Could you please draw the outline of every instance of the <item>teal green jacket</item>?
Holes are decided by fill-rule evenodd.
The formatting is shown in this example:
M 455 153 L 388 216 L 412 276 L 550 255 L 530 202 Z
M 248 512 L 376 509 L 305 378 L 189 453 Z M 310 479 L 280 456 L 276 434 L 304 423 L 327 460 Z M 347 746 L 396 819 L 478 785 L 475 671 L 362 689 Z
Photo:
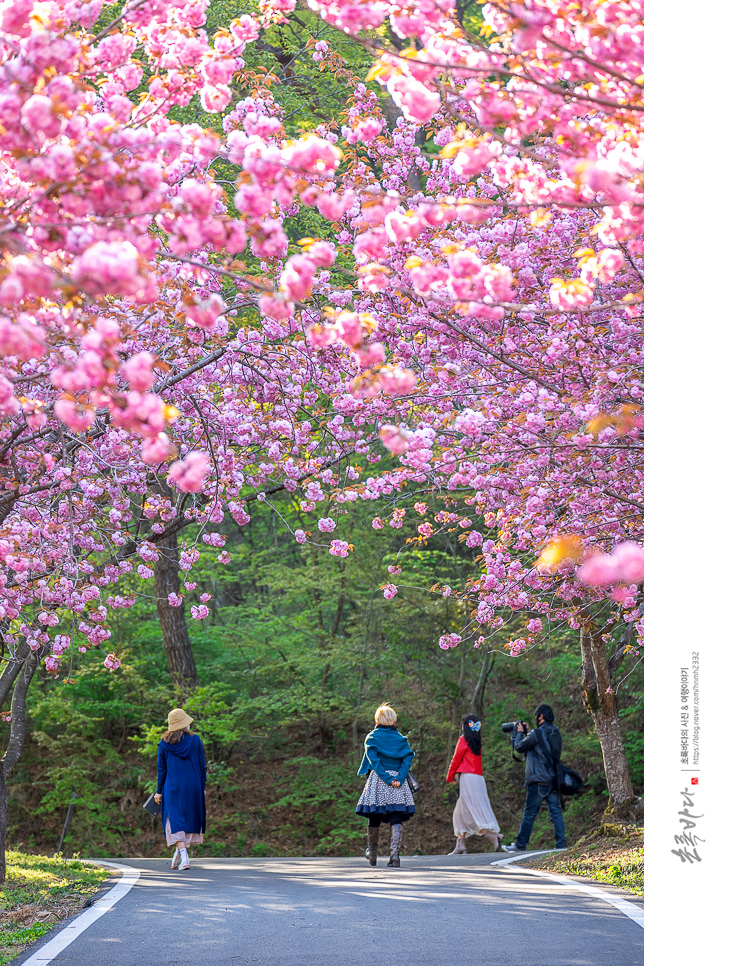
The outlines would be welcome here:
M 399 781 L 401 785 L 406 780 L 414 754 L 406 737 L 399 732 L 395 726 L 378 725 L 367 736 L 364 743 L 365 752 L 357 775 L 366 775 L 372 770 L 389 786 L 393 780 Z M 398 772 L 396 780 L 387 770 L 394 770 Z

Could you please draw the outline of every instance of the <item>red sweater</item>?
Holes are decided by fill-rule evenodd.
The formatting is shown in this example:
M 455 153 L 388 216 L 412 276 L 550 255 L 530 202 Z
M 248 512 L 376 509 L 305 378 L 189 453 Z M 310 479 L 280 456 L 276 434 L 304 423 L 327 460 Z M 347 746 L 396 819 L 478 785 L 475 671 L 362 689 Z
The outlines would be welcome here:
M 454 754 L 448 770 L 447 778 L 447 782 L 453 782 L 456 773 L 467 773 L 483 775 L 481 754 L 478 756 L 471 752 L 465 739 L 462 735 L 458 740 Z

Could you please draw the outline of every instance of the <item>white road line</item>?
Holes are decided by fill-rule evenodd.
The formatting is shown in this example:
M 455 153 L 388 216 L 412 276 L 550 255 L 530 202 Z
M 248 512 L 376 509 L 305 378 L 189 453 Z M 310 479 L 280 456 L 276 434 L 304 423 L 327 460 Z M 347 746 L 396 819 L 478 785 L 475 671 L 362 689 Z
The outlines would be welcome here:
M 123 871 L 123 877 L 110 891 L 100 898 L 88 909 L 77 917 L 31 956 L 23 962 L 23 966 L 45 966 L 53 960 L 91 925 L 110 909 L 132 889 L 141 874 L 139 870 L 126 865 L 98 860 L 88 860 L 96 864 Z
M 578 882 L 566 877 L 520 866 L 520 871 L 554 880 L 562 885 L 568 886 L 609 903 L 644 929 L 644 909 L 624 899 L 613 895 L 595 887 Z M 494 862 L 493 866 L 506 866 L 524 859 L 528 853 L 532 857 L 543 854 L 547 854 L 554 850 L 546 850 L 541 852 L 524 853 Z

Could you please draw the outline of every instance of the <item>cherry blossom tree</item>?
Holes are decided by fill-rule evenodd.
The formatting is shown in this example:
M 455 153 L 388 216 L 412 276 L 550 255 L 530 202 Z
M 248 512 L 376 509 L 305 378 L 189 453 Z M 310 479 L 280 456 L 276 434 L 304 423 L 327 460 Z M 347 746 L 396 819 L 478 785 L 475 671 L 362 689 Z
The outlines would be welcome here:
M 354 547 L 336 536 L 337 520 L 357 498 L 374 501 L 373 527 L 400 527 L 407 512 L 420 515 L 419 541 L 456 527 L 474 553 L 474 579 L 449 591 L 463 601 L 463 626 L 443 629 L 440 645 L 489 647 L 490 636 L 508 626 L 514 656 L 566 625 L 583 635 L 585 700 L 602 737 L 612 800 L 619 813 L 633 805 L 617 723 L 614 678 L 641 622 L 641 4 L 627 0 L 575 4 L 553 0 L 484 4 L 482 21 L 449 3 L 316 2 L 295 13 L 296 0 L 267 0 L 208 37 L 206 0 L 130 0 L 115 17 L 100 0 L 59 3 L 3 0 L 0 4 L 0 356 L 0 615 L 4 662 L 0 698 L 11 698 L 11 747 L 22 749 L 25 692 L 38 665 L 55 675 L 82 651 L 105 648 L 108 611 L 134 602 L 124 583 L 131 571 L 149 582 L 164 622 L 189 605 L 191 620 L 207 617 L 206 601 L 196 596 L 194 567 L 201 539 L 227 553 L 217 526 L 226 514 L 245 527 L 249 504 L 288 489 L 319 522 L 295 535 L 346 558 Z M 310 35 L 302 45 L 322 72 L 332 72 L 348 96 L 347 114 L 304 134 L 292 129 L 255 54 L 267 30 L 317 14 L 331 41 Z M 360 81 L 331 44 L 340 31 L 372 58 L 370 75 Z M 318 236 L 289 239 L 287 226 L 306 216 Z M 3 780 L 18 757 L 7 750 Z M 179 120 L 193 104 L 198 121 Z
M 641 4 L 619 3 L 574 6 L 558 3 L 486 4 L 480 39 L 470 34 L 455 10 L 436 4 L 416 10 L 386 5 L 318 5 L 323 16 L 345 31 L 377 27 L 389 17 L 392 39 L 417 38 L 412 47 L 367 38 L 362 42 L 378 57 L 370 75 L 383 84 L 403 113 L 391 140 L 373 134 L 379 103 L 364 86 L 357 87 L 344 136 L 352 146 L 352 187 L 373 197 L 346 217 L 356 263 L 357 293 L 336 321 L 309 329 L 312 345 L 347 344 L 361 360 L 384 345 L 388 364 L 411 373 L 413 382 L 388 403 L 380 438 L 401 463 L 401 469 L 368 481 L 363 495 L 375 499 L 403 488 L 389 523 L 398 527 L 406 505 L 425 516 L 419 531 L 424 542 L 442 529 L 462 528 L 481 572 L 459 595 L 467 608 L 462 628 L 442 634 L 439 644 L 449 649 L 470 638 L 478 648 L 509 624 L 513 656 L 540 644 L 560 625 L 576 629 L 582 641 L 584 699 L 601 739 L 611 798 L 609 811 L 618 818 L 639 816 L 620 735 L 616 690 L 623 661 L 642 639 L 642 540 L 641 231 L 642 200 L 641 137 L 642 46 Z M 384 375 L 382 368 L 364 376 L 353 366 L 348 385 L 354 397 L 373 395 Z M 418 488 L 443 495 L 443 508 L 428 520 L 429 504 L 412 495 Z M 430 123 L 431 144 L 443 146 L 437 163 L 419 143 L 419 132 Z M 377 319 L 377 345 L 372 340 L 357 318 Z M 388 582 L 383 593 L 392 598 L 398 586 Z M 422 184 L 414 191 L 414 170 Z

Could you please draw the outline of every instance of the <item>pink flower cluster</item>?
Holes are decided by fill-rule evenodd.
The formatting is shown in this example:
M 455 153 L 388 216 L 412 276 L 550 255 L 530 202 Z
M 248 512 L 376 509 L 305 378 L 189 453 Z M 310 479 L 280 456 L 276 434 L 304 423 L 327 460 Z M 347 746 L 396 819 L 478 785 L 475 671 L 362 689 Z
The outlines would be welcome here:
M 589 557 L 579 570 L 578 575 L 581 581 L 587 585 L 597 587 L 620 583 L 634 584 L 643 581 L 644 575 L 644 548 L 631 540 L 618 545 L 610 554 L 595 554 Z
M 168 480 L 184 492 L 197 492 L 201 490 L 212 469 L 208 455 L 200 450 L 189 453 L 183 460 L 172 463 L 168 475 Z
M 577 628 L 584 603 L 611 597 L 640 630 L 641 451 L 642 4 L 585 0 L 579 13 L 557 2 L 484 6 L 483 43 L 454 28 L 452 0 L 423 0 L 418 4 L 310 0 L 311 10 L 348 35 L 386 27 L 413 46 L 381 52 L 371 74 L 401 110 L 395 123 L 329 38 L 309 44 L 316 62 L 347 94 L 345 113 L 304 134 L 271 88 L 234 102 L 235 73 L 253 66 L 251 44 L 293 14 L 295 0 L 264 0 L 258 12 L 209 29 L 206 1 L 127 4 L 119 22 L 93 36 L 99 2 L 48 4 L 2 4 L 0 202 L 9 214 L 0 266 L 0 445 L 3 452 L 0 613 L 57 674 L 68 648 L 49 634 L 63 609 L 74 614 L 74 646 L 97 648 L 109 637 L 105 610 L 131 606 L 133 595 L 112 590 L 131 573 L 150 580 L 162 535 L 185 526 L 229 562 L 220 531 L 225 514 L 244 527 L 252 506 L 283 490 L 292 494 L 306 515 L 322 504 L 373 501 L 373 529 L 403 529 L 406 540 L 453 534 L 475 559 L 470 578 L 452 591 L 484 631 L 503 633 L 505 614 L 529 613 L 525 647 L 552 618 Z M 289 239 L 286 227 L 301 209 L 322 238 Z M 336 518 L 318 516 L 293 532 L 303 546 L 312 530 L 332 532 Z M 523 562 L 552 545 L 555 566 L 534 569 Z M 221 116 L 213 131 L 191 119 L 196 105 Z M 616 548 L 588 558 L 574 579 L 587 534 L 595 546 Z M 580 554 L 563 555 L 560 533 L 574 534 Z M 191 572 L 200 552 L 183 546 L 180 567 Z M 328 553 L 347 558 L 353 546 L 333 539 Z M 209 613 L 203 594 L 190 615 L 201 620 Z M 415 513 L 434 518 L 413 524 L 406 510 L 416 498 Z M 440 646 L 455 647 L 461 635 L 444 635 Z

